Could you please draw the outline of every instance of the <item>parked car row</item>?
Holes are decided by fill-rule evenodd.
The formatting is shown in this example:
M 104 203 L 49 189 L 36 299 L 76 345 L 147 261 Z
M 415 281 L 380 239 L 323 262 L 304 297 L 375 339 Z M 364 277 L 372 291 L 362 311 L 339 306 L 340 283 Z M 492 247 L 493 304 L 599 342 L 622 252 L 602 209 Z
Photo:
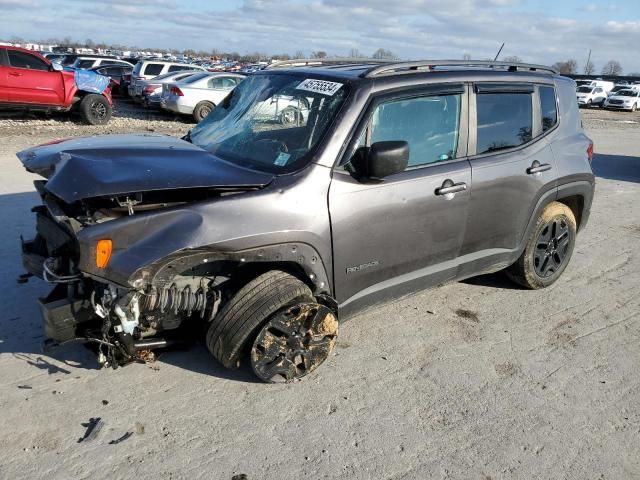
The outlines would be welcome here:
M 600 80 L 594 80 L 590 81 L 581 81 L 577 82 L 576 95 L 579 106 L 584 107 L 598 106 L 604 108 L 621 109 L 635 111 L 640 107 L 640 101 L 637 100 L 640 93 L 640 84 L 632 84 L 628 83 L 616 84 L 612 82 Z

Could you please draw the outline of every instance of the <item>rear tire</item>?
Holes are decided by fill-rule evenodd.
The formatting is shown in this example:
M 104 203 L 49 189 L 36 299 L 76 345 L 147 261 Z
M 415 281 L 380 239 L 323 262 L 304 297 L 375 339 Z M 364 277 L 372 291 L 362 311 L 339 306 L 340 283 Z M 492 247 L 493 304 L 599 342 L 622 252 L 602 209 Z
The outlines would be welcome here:
M 570 260 L 574 248 L 576 235 L 576 222 L 574 214 L 569 207 L 559 202 L 552 202 L 543 210 L 527 243 L 524 251 L 516 263 L 505 270 L 506 274 L 515 282 L 529 289 L 540 289 L 551 285 L 560 277 Z
M 314 298 L 309 287 L 297 278 L 286 272 L 279 270 L 272 270 L 258 276 L 241 287 L 216 315 L 207 332 L 206 343 L 209 350 L 218 361 L 227 368 L 237 368 L 243 355 L 247 352 L 249 346 L 262 326 L 277 312 L 284 308 L 290 307 L 297 304 L 314 302 Z
M 107 123 L 111 117 L 112 113 L 112 108 L 107 99 L 103 95 L 93 94 L 89 94 L 82 98 L 80 102 L 79 109 L 80 114 L 84 122 L 91 125 L 103 125 Z
M 193 114 L 194 119 L 198 123 L 201 121 L 214 110 L 215 106 L 212 102 L 204 101 L 199 103 L 198 103 L 194 109 Z

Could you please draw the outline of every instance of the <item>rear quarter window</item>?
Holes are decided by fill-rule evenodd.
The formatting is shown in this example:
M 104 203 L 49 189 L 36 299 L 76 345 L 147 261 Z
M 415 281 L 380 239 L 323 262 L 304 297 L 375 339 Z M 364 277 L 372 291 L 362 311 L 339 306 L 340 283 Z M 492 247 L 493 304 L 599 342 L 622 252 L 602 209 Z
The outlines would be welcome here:
M 539 89 L 540 104 L 541 108 L 542 131 L 545 132 L 551 129 L 556 125 L 558 120 L 555 88 L 551 86 L 541 86 Z

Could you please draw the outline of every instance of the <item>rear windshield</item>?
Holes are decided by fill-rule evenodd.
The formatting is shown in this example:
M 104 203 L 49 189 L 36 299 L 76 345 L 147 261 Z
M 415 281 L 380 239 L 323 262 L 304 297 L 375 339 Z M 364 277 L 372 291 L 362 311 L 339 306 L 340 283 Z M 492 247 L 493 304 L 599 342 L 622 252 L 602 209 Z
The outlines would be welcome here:
M 181 83 L 186 84 L 194 83 L 195 82 L 199 80 L 208 76 L 210 75 L 207 73 L 198 73 L 193 75 L 192 75 L 182 81 Z

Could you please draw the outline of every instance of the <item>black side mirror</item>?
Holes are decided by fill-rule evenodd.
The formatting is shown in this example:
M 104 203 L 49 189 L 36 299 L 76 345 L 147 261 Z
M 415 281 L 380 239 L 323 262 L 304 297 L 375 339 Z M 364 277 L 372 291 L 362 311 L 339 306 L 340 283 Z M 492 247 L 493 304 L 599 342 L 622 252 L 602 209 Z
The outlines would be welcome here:
M 408 164 L 409 156 L 409 144 L 405 141 L 382 141 L 374 143 L 369 147 L 363 147 L 357 150 L 351 162 L 358 177 L 365 179 L 382 179 L 393 174 L 401 172 L 405 170 Z

